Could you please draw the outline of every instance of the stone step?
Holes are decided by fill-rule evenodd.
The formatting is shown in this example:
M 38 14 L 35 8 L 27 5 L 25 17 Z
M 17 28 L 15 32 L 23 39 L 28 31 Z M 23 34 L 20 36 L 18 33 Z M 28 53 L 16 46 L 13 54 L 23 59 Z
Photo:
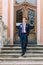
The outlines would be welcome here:
M 7 50 L 5 51 L 11 50 L 15 50 L 15 51 L 19 50 L 20 52 L 21 48 L 5 48 L 7 49 L 4 48 L 0 50 Z M 43 51 L 43 49 L 37 48 L 27 48 L 25 49 L 29 51 L 30 50 L 36 51 L 35 50 L 39 51 L 37 50 Z
M 36 47 L 34 46 L 39 47 L 43 47 L 43 45 L 31 44 L 27 44 L 27 46 L 29 46 L 33 47 L 31 46 Z M 18 46 L 16 45 L 20 46 L 22 44 L 15 44 L 12 46 Z M 3 45 L 6 47 L 10 46 L 11 47 L 10 45 L 6 46 L 8 45 Z
M 15 53 L 7 53 L 9 54 L 5 53 L 1 53 L 0 56 L 1 57 L 20 57 L 21 55 L 21 53 L 17 53 L 19 54 Z M 43 54 L 31 53 L 27 53 L 23 56 L 26 57 L 43 57 Z
M 30 57 L 26 58 L 22 57 L 16 58 L 12 58 L 6 57 L 8 58 L 0 58 L 0 61 L 20 61 L 18 62 L 23 61 L 43 61 L 43 58 L 41 57 Z
M 18 45 L 17 47 L 15 46 L 13 47 L 2 47 L 5 48 L 21 48 L 21 46 L 19 47 Z M 43 47 L 39 47 L 35 46 L 36 47 L 32 46 L 27 47 L 29 46 L 26 47 L 29 48 L 43 48 Z
M 12 61 L 11 62 L 9 61 L 4 61 L 2 62 L 1 60 L 0 65 L 43 65 L 43 61 L 39 62 L 41 61 L 22 61 L 18 62 L 20 61 L 14 61 L 16 62 Z
M 1 53 L 21 53 L 21 50 L 2 50 Z M 35 53 L 42 53 L 43 55 L 43 50 L 33 50 L 29 49 L 31 50 L 26 50 L 26 53 L 32 53 L 30 52 Z
M 43 47 L 43 45 L 32 44 L 28 44 L 27 46 L 32 47 Z M 9 47 L 20 46 L 20 44 L 17 44 L 17 43 L 13 45 L 4 45 L 4 47 Z
M 21 49 L 21 47 L 4 47 L 2 48 L 3 50 L 6 49 L 6 50 L 13 49 Z M 35 50 L 36 49 L 43 50 L 43 47 L 27 47 L 27 49 L 34 49 Z

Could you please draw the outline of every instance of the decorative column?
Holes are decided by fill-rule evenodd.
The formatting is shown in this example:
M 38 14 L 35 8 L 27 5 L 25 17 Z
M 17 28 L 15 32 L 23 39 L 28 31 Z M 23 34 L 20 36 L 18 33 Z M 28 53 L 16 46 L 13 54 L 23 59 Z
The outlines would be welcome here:
M 14 35 L 13 36 L 14 31 L 13 27 L 14 29 L 14 0 L 10 0 L 10 45 L 13 45 L 13 37 Z
M 40 25 L 40 41 L 42 46 L 43 44 L 43 0 L 40 0 L 40 16 L 39 14 L 40 18 L 40 22 L 41 20 Z
M 37 0 L 37 44 L 40 45 L 40 0 Z

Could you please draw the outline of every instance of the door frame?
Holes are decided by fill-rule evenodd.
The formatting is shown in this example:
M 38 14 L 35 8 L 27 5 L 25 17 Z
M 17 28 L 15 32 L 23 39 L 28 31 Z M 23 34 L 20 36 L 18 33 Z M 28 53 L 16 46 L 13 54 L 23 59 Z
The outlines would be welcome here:
M 41 43 L 40 43 L 40 16 L 39 15 L 40 15 L 40 0 L 37 0 L 37 34 L 36 35 L 37 35 L 37 45 L 41 45 Z M 10 6 L 11 9 L 10 12 L 11 12 L 11 15 L 12 15 L 10 19 L 14 23 L 14 21 L 13 20 L 14 20 L 14 17 L 12 17 L 15 14 L 14 11 L 15 11 L 14 4 L 12 3 L 13 0 L 11 0 L 11 5 L 13 5 L 12 7 Z M 13 36 L 14 36 L 14 29 L 15 29 L 13 24 L 13 28 L 11 29 L 11 26 L 10 26 L 10 30 L 12 30 L 13 29 L 13 31 L 11 31 L 11 33 L 10 33 L 10 37 L 12 39 L 12 44 L 14 40 L 14 37 Z M 13 36 L 11 36 L 12 34 L 11 33 L 13 33 Z M 12 14 L 13 11 L 13 14 Z M 13 8 L 13 9 L 12 8 Z M 13 18 L 13 19 L 12 18 Z M 14 28 L 14 29 L 13 28 Z M 10 41 L 11 41 L 11 40 Z
M 16 31 L 16 24 L 17 25 L 19 25 L 19 23 L 16 23 L 16 11 L 24 8 L 24 4 L 20 4 L 22 5 L 14 6 L 15 15 L 14 13 L 15 18 L 14 23 L 15 27 L 14 27 Z M 37 6 L 30 5 L 30 4 L 26 3 L 26 4 L 27 9 L 31 9 L 35 11 L 35 19 L 36 17 L 35 22 L 36 20 L 35 24 L 37 22 L 36 18 L 37 20 L 36 16 L 37 12 L 36 13 L 37 9 Z M 15 33 L 14 37 L 15 35 L 16 37 L 16 32 Z M 37 23 L 36 26 L 35 27 L 37 27 Z M 34 31 L 37 32 L 37 30 Z M 28 4 L 28 7 L 27 5 Z M 37 29 L 38 28 L 36 28 L 36 29 Z M 37 36 L 37 35 L 36 34 L 36 36 Z M 37 39 L 36 38 L 36 40 L 37 40 Z

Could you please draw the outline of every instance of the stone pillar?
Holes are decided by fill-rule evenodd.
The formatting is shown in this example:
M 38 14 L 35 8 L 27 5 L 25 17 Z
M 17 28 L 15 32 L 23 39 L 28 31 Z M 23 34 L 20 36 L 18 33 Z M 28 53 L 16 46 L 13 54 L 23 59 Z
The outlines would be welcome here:
M 40 45 L 40 0 L 37 0 L 37 44 Z
M 43 44 L 43 0 L 40 0 L 40 18 L 41 18 L 40 22 L 41 20 L 40 25 L 40 41 L 42 46 Z
M 13 30 L 14 26 L 14 0 L 10 0 L 10 45 L 13 45 L 13 38 L 14 28 Z

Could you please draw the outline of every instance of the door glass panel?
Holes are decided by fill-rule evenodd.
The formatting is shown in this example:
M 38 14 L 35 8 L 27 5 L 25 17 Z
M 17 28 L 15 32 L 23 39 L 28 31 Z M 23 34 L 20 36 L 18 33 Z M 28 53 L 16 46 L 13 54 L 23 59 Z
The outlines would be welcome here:
M 16 4 L 19 4 L 20 2 L 20 4 L 24 2 L 24 0 L 16 0 Z
M 35 12 L 33 10 L 29 9 L 28 13 L 28 17 L 29 23 L 34 25 L 35 17 Z
M 17 11 L 16 12 L 16 23 L 21 23 L 22 22 L 22 18 L 23 14 L 22 13 L 22 9 Z
M 35 11 L 30 9 L 28 11 L 28 21 L 30 22 L 27 22 L 31 25 L 29 26 L 35 26 Z M 30 29 L 29 40 L 32 42 L 36 42 L 36 38 L 35 27 L 31 30 Z
M 20 40 L 18 38 L 18 32 L 19 26 L 22 22 L 23 12 L 22 14 L 22 9 L 18 10 L 16 12 L 16 39 Z
M 24 2 L 25 1 L 34 5 L 36 5 L 37 1 L 38 0 L 16 0 L 16 4 L 20 4 Z
M 26 2 L 28 2 L 34 5 L 36 5 L 37 1 L 38 0 L 26 0 Z

